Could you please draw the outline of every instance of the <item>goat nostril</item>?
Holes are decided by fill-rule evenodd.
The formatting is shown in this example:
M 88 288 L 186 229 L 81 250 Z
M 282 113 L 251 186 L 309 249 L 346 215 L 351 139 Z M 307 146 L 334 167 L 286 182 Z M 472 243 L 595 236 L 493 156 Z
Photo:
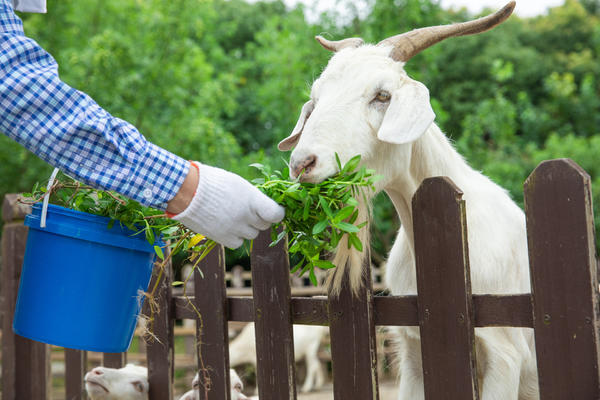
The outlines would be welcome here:
M 99 369 L 94 369 L 92 372 L 96 375 L 103 375 L 103 371 Z
M 317 156 L 315 155 L 310 155 L 305 158 L 301 161 L 296 163 L 293 167 L 293 170 L 296 176 L 300 176 L 302 174 L 308 174 L 313 167 L 315 167 L 317 160 Z

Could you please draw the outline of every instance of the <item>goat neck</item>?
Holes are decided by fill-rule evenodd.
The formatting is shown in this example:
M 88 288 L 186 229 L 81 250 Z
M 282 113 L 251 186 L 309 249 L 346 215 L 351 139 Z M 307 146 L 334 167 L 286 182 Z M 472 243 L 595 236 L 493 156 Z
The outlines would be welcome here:
M 460 189 L 465 190 L 474 172 L 466 163 L 462 157 L 454 148 L 448 139 L 434 122 L 419 139 L 407 145 L 387 146 L 391 154 L 387 160 L 399 160 L 388 165 L 386 174 L 390 178 L 385 181 L 384 190 L 391 200 L 405 229 L 412 249 L 414 246 L 412 208 L 411 204 L 413 196 L 424 179 L 437 176 L 448 176 Z

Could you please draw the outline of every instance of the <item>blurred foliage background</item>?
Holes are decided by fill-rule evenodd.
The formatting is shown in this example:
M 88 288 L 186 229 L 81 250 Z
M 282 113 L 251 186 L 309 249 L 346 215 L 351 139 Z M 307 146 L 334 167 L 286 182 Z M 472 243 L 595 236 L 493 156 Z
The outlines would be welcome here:
M 324 67 L 330 55 L 312 39 L 320 33 L 332 39 L 358 35 L 371 42 L 418 27 L 462 21 L 474 17 L 465 10 L 444 10 L 436 0 L 368 0 L 368 15 L 360 17 L 350 0 L 338 0 L 347 10 L 344 15 L 328 12 L 309 23 L 301 6 L 289 10 L 282 1 L 260 1 L 250 4 L 240 0 L 48 0 L 48 15 L 23 15 L 26 32 L 58 59 L 62 80 L 89 94 L 109 112 L 134 124 L 149 140 L 181 156 L 229 169 L 250 179 L 254 171 L 246 166 L 253 161 L 280 166 L 289 155 L 277 152 L 276 143 L 289 134 L 309 93 L 310 85 Z M 470 163 L 510 191 L 514 199 L 522 205 L 522 183 L 540 160 L 570 156 L 593 177 L 595 205 L 600 204 L 600 0 L 566 0 L 563 6 L 551 9 L 546 15 L 525 19 L 514 16 L 501 26 L 483 35 L 450 39 L 416 56 L 406 67 L 409 74 L 429 87 L 438 123 Z M 45 180 L 52 168 L 15 143 L 0 134 L 0 194 L 29 190 L 35 181 Z M 374 234 L 374 258 L 381 261 L 393 242 L 398 224 L 393 208 L 383 195 L 376 199 Z M 600 229 L 600 215 L 596 214 L 596 228 Z

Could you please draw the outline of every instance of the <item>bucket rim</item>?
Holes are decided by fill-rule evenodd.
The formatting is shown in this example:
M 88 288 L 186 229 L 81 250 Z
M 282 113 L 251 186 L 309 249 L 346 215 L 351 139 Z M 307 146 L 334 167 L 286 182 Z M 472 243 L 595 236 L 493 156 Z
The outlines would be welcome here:
M 148 242 L 143 234 L 132 230 L 116 222 L 112 228 L 108 230 L 108 224 L 112 218 L 97 215 L 52 204 L 48 204 L 48 217 L 45 228 L 40 227 L 42 207 L 40 203 L 35 203 L 32 208 L 32 212 L 26 216 L 24 223 L 28 227 L 41 231 L 87 241 L 145 252 L 154 253 L 154 245 L 162 247 L 166 244 L 157 237 L 153 245 Z

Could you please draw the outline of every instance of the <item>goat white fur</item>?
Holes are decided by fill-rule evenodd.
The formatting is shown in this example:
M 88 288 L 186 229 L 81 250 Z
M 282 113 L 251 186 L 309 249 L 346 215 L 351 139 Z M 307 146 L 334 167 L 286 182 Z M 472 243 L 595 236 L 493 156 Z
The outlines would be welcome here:
M 86 390 L 91 400 L 148 400 L 149 387 L 147 377 L 147 368 L 131 364 L 127 364 L 125 367 L 118 369 L 101 367 L 97 367 L 88 372 L 84 377 Z
M 250 400 L 242 393 L 243 389 L 243 384 L 240 377 L 238 375 L 233 369 L 230 369 L 231 400 Z M 200 400 L 199 389 L 199 377 L 197 373 L 192 382 L 193 386 L 193 390 L 186 392 L 179 400 Z
M 328 327 L 303 325 L 293 325 L 294 347 L 294 356 L 296 363 L 304 359 L 306 362 L 306 378 L 300 391 L 307 392 L 318 389 L 323 386 L 325 378 L 320 361 L 318 358 L 318 350 L 321 342 L 328 332 Z M 256 352 L 255 329 L 253 322 L 245 326 L 237 337 L 231 341 L 229 348 L 230 364 L 232 368 L 242 364 L 253 364 L 256 368 Z
M 468 238 L 472 291 L 477 294 L 525 293 L 530 291 L 525 221 L 523 212 L 511 199 L 505 190 L 468 165 L 433 121 L 435 116 L 431 107 L 427 87 L 409 78 L 403 68 L 405 63 L 392 58 L 394 47 L 383 41 L 378 46 L 357 44 L 337 48 L 324 71 L 312 86 L 311 99 L 303 108 L 299 121 L 290 137 L 280 143 L 280 149 L 287 150 L 295 146 L 290 161 L 293 176 L 304 170 L 302 181 L 320 182 L 337 172 L 335 157 L 337 152 L 343 164 L 358 153 L 362 155 L 361 163 L 383 175 L 377 186 L 378 191 L 384 190 L 392 201 L 401 221 L 401 226 L 387 261 L 386 283 L 394 295 L 413 295 L 417 293 L 411 200 L 420 183 L 427 177 L 448 176 L 463 191 L 467 209 Z M 477 328 L 476 333 L 477 372 L 480 396 L 484 400 L 539 399 L 533 331 L 522 328 Z M 404 400 L 424 399 L 419 331 L 417 327 L 400 327 L 397 348 L 400 378 L 398 398 Z M 345 261 L 349 259 L 352 288 L 360 284 L 361 258 L 341 243 L 336 259 L 343 261 L 338 267 L 346 268 Z M 334 291 L 339 283 L 340 269 L 333 281 Z

